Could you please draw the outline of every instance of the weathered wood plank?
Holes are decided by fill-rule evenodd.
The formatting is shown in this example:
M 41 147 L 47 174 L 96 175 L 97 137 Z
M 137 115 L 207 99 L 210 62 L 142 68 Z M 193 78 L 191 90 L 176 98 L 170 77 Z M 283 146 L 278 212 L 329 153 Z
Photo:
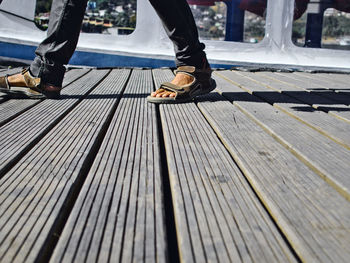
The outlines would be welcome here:
M 350 200 L 350 182 L 349 178 L 350 174 L 348 172 L 350 168 L 350 151 L 312 129 L 271 106 L 257 98 L 246 93 L 237 94 L 243 97 L 238 97 L 233 93 L 239 101 L 238 105 L 260 125 L 276 138 L 284 145 L 291 150 L 294 154 L 318 173 L 323 178 L 334 187 L 343 195 Z M 238 86 L 231 85 L 230 91 L 242 91 Z M 236 83 L 237 80 L 234 74 L 230 75 Z M 229 93 L 224 96 L 230 96 Z
M 251 189 L 240 171 L 203 117 L 194 103 L 177 105 L 161 105 L 160 110 L 170 177 L 171 188 L 173 196 L 177 232 L 181 261 L 186 262 L 202 262 L 206 261 L 219 262 L 280 262 L 294 261 L 295 259 L 259 201 Z M 169 71 L 155 70 L 154 74 L 156 86 L 165 81 L 169 81 L 174 75 Z
M 316 110 L 310 106 L 292 102 L 284 101 L 285 102 L 274 103 L 274 105 L 277 109 L 281 110 L 300 121 L 336 142 L 350 150 L 350 123 L 341 120 L 323 112 L 323 111 Z
M 306 92 L 298 92 L 298 96 L 289 96 L 282 92 L 284 84 L 276 79 L 269 78 L 265 75 L 261 73 L 252 73 L 243 75 L 249 79 L 244 79 L 245 84 L 244 88 L 249 92 L 260 98 L 261 98 L 280 110 L 281 110 L 312 128 L 350 150 L 350 127 L 349 123 L 340 120 L 322 111 L 316 109 L 304 103 L 300 99 L 307 101 L 312 100 L 305 97 L 313 94 Z M 238 78 L 230 73 L 227 77 L 234 76 L 234 80 L 241 81 L 241 78 Z
M 303 73 L 301 74 L 311 75 L 311 77 L 315 77 L 320 80 L 322 80 L 326 82 L 336 83 L 339 85 L 346 85 L 348 86 L 350 79 L 350 77 L 347 81 L 346 78 L 342 78 L 348 74 L 327 73 L 320 73 L 316 72 L 318 73 Z
M 41 102 L 41 100 L 33 99 L 11 99 L 1 104 L 0 105 L 0 126 L 19 115 L 30 108 L 37 104 Z M 79 70 L 75 69 L 75 70 L 68 71 L 65 75 L 64 81 L 62 86 L 65 87 L 84 75 L 89 71 L 85 69 Z
M 322 94 L 323 93 L 311 92 L 307 96 L 302 92 L 298 92 L 294 89 L 299 89 L 305 86 L 308 87 L 303 89 L 309 92 L 311 88 L 315 90 L 320 89 L 311 81 L 306 83 L 295 78 L 292 78 L 288 75 L 291 73 L 261 73 L 265 75 L 283 82 L 284 85 L 281 85 L 283 92 L 290 96 L 292 96 L 312 106 L 317 109 L 324 111 L 333 116 L 347 122 L 350 122 L 350 107 L 343 104 L 337 101 L 332 98 L 333 95 L 329 96 L 325 96 L 326 93 Z
M 161 192 L 161 170 L 159 147 L 159 136 L 157 132 L 155 105 L 145 103 L 145 98 L 153 89 L 151 70 L 134 70 L 121 100 L 115 113 L 100 149 L 66 225 L 52 258 L 52 262 L 72 262 L 82 259 L 93 261 L 107 262 L 108 260 L 126 262 L 167 262 L 167 250 L 163 212 L 164 204 Z
M 337 95 L 335 97 L 338 101 L 345 104 L 345 105 L 349 105 L 350 103 L 350 89 L 349 82 L 346 82 L 343 80 L 341 78 L 343 74 L 339 74 L 330 76 L 327 73 L 328 77 L 324 74 L 312 74 L 300 72 L 299 71 L 297 75 L 299 75 L 312 79 L 312 81 L 318 82 L 322 83 L 321 88 L 328 89 L 335 91 Z
M 329 79 L 333 80 L 334 79 L 338 82 L 345 84 L 347 84 L 347 86 L 350 82 L 350 74 L 345 74 L 329 73 L 322 73 L 318 74 L 328 78 Z
M 339 103 L 350 106 L 350 98 L 346 93 L 336 92 L 339 88 L 341 90 L 345 88 L 345 85 L 337 83 L 338 82 L 332 81 L 328 81 L 318 78 L 314 75 L 300 72 L 296 72 L 290 76 L 294 77 L 293 78 L 298 80 L 301 78 L 303 82 L 310 81 L 317 84 L 320 88 L 313 90 L 310 91 L 323 96 L 324 96 Z
M 295 81 L 299 84 L 294 86 L 300 90 L 308 91 L 310 93 L 315 94 L 328 99 L 334 104 L 340 104 L 349 105 L 350 99 L 346 95 L 345 97 L 341 94 L 334 92 L 333 88 L 339 87 L 339 88 L 344 86 L 340 85 L 333 84 L 331 87 L 324 82 L 314 78 L 308 76 L 312 74 L 301 73 L 295 72 L 297 73 L 273 73 L 274 75 L 279 74 L 277 75 L 282 75 L 288 79 L 289 85 L 293 85 Z M 247 72 L 238 72 L 238 74 L 248 77 L 252 77 L 255 79 L 261 78 L 261 74 L 257 73 Z M 276 89 L 284 89 L 287 87 L 281 83 L 274 81 L 273 84 Z M 262 81 L 269 85 L 270 78 L 266 78 Z M 320 85 L 322 82 L 323 86 Z
M 65 73 L 62 85 L 63 89 L 64 88 L 80 78 L 85 75 L 90 71 L 90 69 L 86 69 L 85 68 L 81 69 L 72 69 L 68 71 Z
M 234 106 L 216 93 L 202 97 L 198 104 L 200 109 L 223 142 L 280 228 L 283 232 L 298 255 L 304 262 L 347 262 L 350 253 L 349 247 L 343 244 L 348 244 L 350 235 L 346 234 L 350 232 L 350 204 L 335 190 L 268 134 L 245 114 L 236 107 L 243 102 L 247 102 L 251 104 L 262 103 L 258 98 L 252 99 L 248 93 L 244 101 L 241 90 L 236 91 L 232 84 L 220 78 L 215 77 L 219 89 L 223 91 L 223 95 L 233 98 Z
M 21 99 L 11 99 L 13 100 L 8 100 L 0 104 L 0 126 L 19 115 L 30 108 L 39 103 L 40 103 L 41 100 L 29 99 L 19 100 Z
M 55 128 L 45 135 L 43 139 L 22 158 L 0 181 L 0 208 L 3 212 L 0 217 L 1 234 L 0 239 L 0 260 L 19 262 L 33 262 L 42 259 L 50 248 L 55 237 L 57 225 L 65 223 L 63 214 L 68 213 L 67 206 L 75 201 L 70 199 L 79 188 L 80 182 L 84 180 L 84 172 L 92 157 L 90 153 L 100 143 L 99 139 L 104 133 L 103 127 L 108 119 L 123 87 L 129 74 L 129 70 L 115 70 L 75 108 L 58 123 Z M 104 76 L 107 71 L 100 71 L 95 77 Z
M 344 83 L 341 83 L 337 81 L 337 79 L 341 74 L 336 75 L 338 76 L 334 76 L 332 80 L 322 77 L 322 75 L 317 73 L 313 74 L 305 72 L 295 72 L 290 75 L 292 78 L 300 80 L 306 82 L 310 82 L 315 83 L 315 85 L 319 86 L 319 89 L 323 89 L 327 90 L 332 89 L 330 90 L 343 89 L 344 87 Z
M 0 145 L 2 146 L 0 150 L 0 176 L 25 152 L 36 142 L 41 138 L 68 112 L 77 105 L 82 97 L 89 92 L 104 78 L 108 71 L 106 70 L 96 70 L 82 77 L 82 78 L 68 86 L 62 91 L 61 99 L 57 100 L 45 100 L 42 102 L 1 127 L 0 132 Z

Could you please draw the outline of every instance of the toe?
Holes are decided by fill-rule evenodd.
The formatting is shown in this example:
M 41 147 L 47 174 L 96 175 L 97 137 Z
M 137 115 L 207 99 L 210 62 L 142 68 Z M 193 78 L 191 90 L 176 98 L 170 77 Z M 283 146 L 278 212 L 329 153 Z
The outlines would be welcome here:
M 168 97 L 173 93 L 171 92 L 164 92 L 162 96 L 163 97 Z
M 165 90 L 160 88 L 161 89 L 158 89 L 150 94 L 152 95 L 150 96 L 155 97 L 160 97 L 158 95 L 163 93 Z

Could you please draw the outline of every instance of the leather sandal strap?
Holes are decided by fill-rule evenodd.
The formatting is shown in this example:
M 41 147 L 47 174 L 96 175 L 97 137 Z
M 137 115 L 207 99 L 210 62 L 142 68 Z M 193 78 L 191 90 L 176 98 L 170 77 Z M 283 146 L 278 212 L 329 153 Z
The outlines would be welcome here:
M 27 87 L 32 88 L 36 88 L 40 87 L 41 81 L 41 79 L 36 77 L 31 76 L 29 69 L 24 69 L 22 72 L 22 74 L 26 83 Z
M 4 77 L 0 78 L 0 87 L 4 87 L 9 90 L 10 88 L 10 86 L 8 80 L 8 76 L 10 76 L 6 74 Z
M 198 69 L 192 66 L 179 66 L 176 71 L 175 69 L 175 74 L 181 73 L 184 74 L 188 75 L 194 78 L 194 80 L 198 79 L 200 81 L 209 79 L 212 71 L 207 69 L 203 70 L 202 69 Z
M 189 73 L 190 73 L 190 74 L 195 72 L 199 70 L 197 69 L 193 66 L 181 66 L 179 67 L 175 70 L 175 72 L 176 74 L 180 72 Z
M 199 85 L 200 84 L 196 81 L 184 86 L 178 86 L 169 82 L 164 82 L 166 83 L 161 84 L 160 88 L 176 93 L 176 94 L 175 98 L 186 97 L 190 96 L 190 94 L 194 91 L 198 89 Z
M 174 84 L 169 82 L 166 82 L 161 84 L 160 88 L 162 88 L 169 91 L 174 92 L 178 94 L 178 93 L 182 93 L 186 91 L 185 90 L 184 87 L 178 86 Z
M 192 83 L 188 85 L 182 86 L 178 86 L 169 82 L 162 83 L 160 88 L 162 88 L 168 91 L 170 91 L 176 93 L 176 98 L 179 97 L 187 96 L 190 93 L 193 83 Z
M 210 75 L 212 71 L 210 70 L 212 69 L 200 69 L 196 68 L 193 66 L 182 66 L 178 67 L 175 71 L 175 73 L 184 72 L 184 73 L 197 74 L 195 73 L 204 74 L 208 74 Z

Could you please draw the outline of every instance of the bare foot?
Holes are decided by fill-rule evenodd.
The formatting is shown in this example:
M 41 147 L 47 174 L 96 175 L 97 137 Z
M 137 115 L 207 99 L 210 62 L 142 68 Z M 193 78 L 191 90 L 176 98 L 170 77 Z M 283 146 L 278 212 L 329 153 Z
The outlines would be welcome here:
M 194 78 L 186 74 L 181 73 L 177 73 L 175 77 L 171 82 L 171 83 L 181 87 L 182 86 L 184 86 L 193 82 Z M 176 93 L 174 92 L 168 91 L 164 89 L 161 88 L 151 93 L 151 96 L 154 97 L 170 97 L 172 98 L 176 96 Z

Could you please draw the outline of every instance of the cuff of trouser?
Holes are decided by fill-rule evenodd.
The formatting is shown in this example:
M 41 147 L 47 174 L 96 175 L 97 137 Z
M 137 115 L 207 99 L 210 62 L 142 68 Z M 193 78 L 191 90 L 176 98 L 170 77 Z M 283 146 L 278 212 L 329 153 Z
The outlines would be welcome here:
M 192 66 L 198 69 L 207 68 L 209 64 L 206 57 L 205 56 L 201 56 L 197 58 L 199 59 L 194 59 L 192 56 L 192 59 L 184 60 L 180 60 L 176 59 L 175 63 L 176 65 L 176 67 L 187 66 Z
M 199 69 L 207 66 L 208 64 L 208 63 L 205 52 L 201 50 L 201 51 L 195 53 L 190 55 L 186 55 L 176 56 L 176 60 L 175 62 L 177 67 L 182 66 L 194 66 L 194 67 Z
M 42 58 L 36 57 L 32 63 L 31 62 L 30 71 L 30 72 L 32 76 L 41 78 L 41 82 L 46 84 L 50 84 L 59 87 L 61 87 L 66 69 L 63 65 L 59 65 L 47 63 L 46 63 L 40 59 Z

